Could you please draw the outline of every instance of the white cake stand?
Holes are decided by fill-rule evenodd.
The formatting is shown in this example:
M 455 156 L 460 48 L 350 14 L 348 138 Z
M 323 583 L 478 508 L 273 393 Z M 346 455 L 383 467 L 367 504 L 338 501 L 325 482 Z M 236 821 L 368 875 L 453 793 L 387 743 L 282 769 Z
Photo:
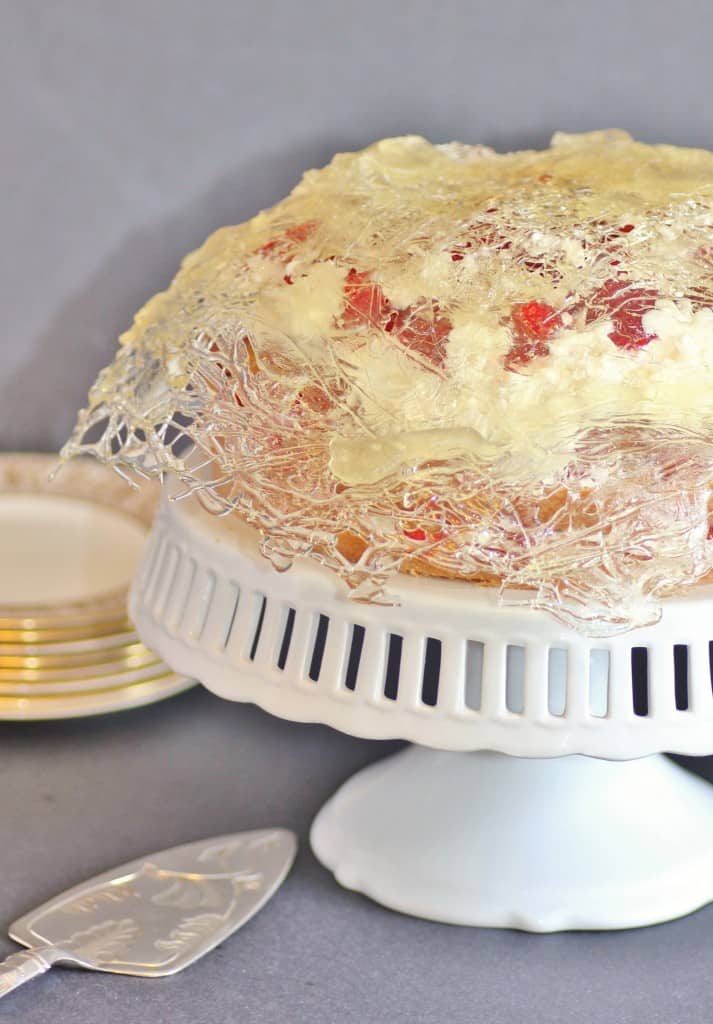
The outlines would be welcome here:
M 177 671 L 194 676 L 223 698 L 251 702 L 288 719 L 326 723 L 350 734 L 373 738 L 403 738 L 417 744 L 355 775 L 323 808 L 312 826 L 312 849 L 342 884 L 397 910 L 450 923 L 524 928 L 531 931 L 620 928 L 650 924 L 683 915 L 713 900 L 713 788 L 657 753 L 713 753 L 713 701 L 709 639 L 713 637 L 713 590 L 698 588 L 694 597 L 668 602 L 661 623 L 610 640 L 590 640 L 531 609 L 499 606 L 494 591 L 461 582 L 400 578 L 392 586 L 401 603 L 393 606 L 355 604 L 336 575 L 307 560 L 280 575 L 259 555 L 256 533 L 232 518 L 214 519 L 191 498 L 163 504 L 131 595 L 130 610 L 141 638 Z

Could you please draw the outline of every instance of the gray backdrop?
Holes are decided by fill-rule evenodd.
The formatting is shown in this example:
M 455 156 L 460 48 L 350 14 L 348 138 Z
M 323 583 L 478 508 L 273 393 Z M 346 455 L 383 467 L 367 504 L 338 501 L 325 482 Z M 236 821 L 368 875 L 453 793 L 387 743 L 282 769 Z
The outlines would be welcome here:
M 182 255 L 220 224 L 240 221 L 283 196 L 305 169 L 325 162 L 335 150 L 355 148 L 383 135 L 419 132 L 438 142 L 457 138 L 507 148 L 546 144 L 552 131 L 621 125 L 643 139 L 706 146 L 711 142 L 713 10 L 710 0 L 598 0 L 589 4 L 572 0 L 440 0 L 305 0 L 301 4 L 268 0 L 4 0 L 0 7 L 0 101 L 3 106 L 0 173 L 1 242 L 0 305 L 4 322 L 0 352 L 0 446 L 21 448 L 57 446 L 64 438 L 91 379 L 112 354 L 117 336 L 143 301 L 169 281 Z
M 620 125 L 645 140 L 709 146 L 712 122 L 713 6 L 706 0 L 440 2 L 194 0 L 4 0 L 0 5 L 0 224 L 2 336 L 0 342 L 0 448 L 45 449 L 60 445 L 95 373 L 112 356 L 116 336 L 142 301 L 169 281 L 181 256 L 222 223 L 240 221 L 281 197 L 307 168 L 385 135 L 419 131 L 437 142 L 457 138 L 508 148 L 545 144 L 551 132 Z M 299 865 L 282 894 L 234 941 L 182 978 L 160 984 L 68 975 L 38 982 L 2 1009 L 28 1024 L 43 1021 L 384 1021 L 589 1021 L 601 1024 L 710 1021 L 713 996 L 708 967 L 713 911 L 706 910 L 683 922 L 625 935 L 535 937 L 428 925 L 387 913 L 337 888 L 304 848 Z M 321 727 L 293 726 L 197 692 L 155 708 L 73 725 L 8 726 L 0 730 L 0 768 L 3 772 L 0 919 L 5 922 L 64 884 L 155 847 L 214 832 L 281 822 L 305 831 L 321 800 L 353 770 L 389 748 L 348 739 Z

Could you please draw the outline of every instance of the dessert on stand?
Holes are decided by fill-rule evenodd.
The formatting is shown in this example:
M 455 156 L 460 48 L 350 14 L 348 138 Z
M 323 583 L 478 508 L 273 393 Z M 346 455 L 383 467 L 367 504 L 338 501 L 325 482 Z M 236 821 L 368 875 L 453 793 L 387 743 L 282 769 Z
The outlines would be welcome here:
M 212 517 L 191 498 L 163 504 L 131 595 L 130 610 L 141 637 L 167 661 L 226 699 L 252 701 L 280 717 L 327 724 L 356 736 L 408 739 L 415 745 L 356 774 L 322 809 L 311 830 L 314 853 L 344 883 L 397 910 L 452 923 L 516 927 L 536 931 L 578 928 L 618 928 L 649 924 L 684 914 L 713 899 L 713 788 L 658 752 L 713 753 L 713 696 L 709 660 L 713 591 L 667 603 L 659 624 L 605 640 L 591 640 L 530 607 L 499 607 L 495 590 L 457 581 L 401 577 L 394 586 L 400 605 L 355 605 L 337 576 L 307 559 L 279 575 L 261 555 L 255 530 L 232 519 Z M 644 675 L 639 672 L 642 651 L 647 653 Z
M 415 745 L 350 780 L 318 815 L 311 836 L 316 855 L 344 882 L 397 909 L 445 921 L 539 929 L 627 927 L 672 918 L 712 900 L 713 791 L 660 753 L 713 753 L 710 625 L 713 588 L 713 153 L 637 143 L 621 131 L 555 136 L 548 150 L 498 154 L 482 145 L 433 144 L 414 136 L 384 140 L 307 174 L 290 196 L 245 224 L 224 228 L 186 258 L 173 283 L 139 312 L 112 365 L 100 374 L 64 455 L 90 453 L 131 476 L 163 477 L 164 500 L 130 598 L 138 634 L 170 665 L 230 699 L 250 700 L 283 717 L 326 723 L 355 735 L 403 738 Z

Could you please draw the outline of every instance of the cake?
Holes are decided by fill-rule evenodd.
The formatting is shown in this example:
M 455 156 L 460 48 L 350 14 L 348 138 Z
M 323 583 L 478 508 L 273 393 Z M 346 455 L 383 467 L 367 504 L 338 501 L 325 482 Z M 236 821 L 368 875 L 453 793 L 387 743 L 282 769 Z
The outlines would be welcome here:
M 414 136 L 383 140 L 308 173 L 288 197 L 244 224 L 219 230 L 186 259 L 169 289 L 148 301 L 122 339 L 117 359 L 99 376 L 64 455 L 85 451 L 137 473 L 174 472 L 211 512 L 236 515 L 261 530 L 263 552 L 281 570 L 300 556 L 315 557 L 345 578 L 356 598 L 377 601 L 399 572 L 500 586 L 504 599 L 524 600 L 584 629 L 613 632 L 656 620 L 662 598 L 707 580 L 713 569 L 711 494 L 713 464 L 713 153 L 637 142 L 621 131 L 554 136 L 547 150 L 498 154 L 485 147 L 458 143 L 435 145 Z

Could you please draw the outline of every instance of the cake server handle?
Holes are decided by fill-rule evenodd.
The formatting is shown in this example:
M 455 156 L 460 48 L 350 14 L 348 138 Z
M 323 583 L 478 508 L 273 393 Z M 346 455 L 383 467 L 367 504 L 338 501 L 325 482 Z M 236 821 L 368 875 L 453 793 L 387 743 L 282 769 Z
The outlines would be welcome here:
M 62 956 L 62 952 L 57 946 L 47 945 L 13 953 L 0 963 L 0 998 L 8 994 L 21 985 L 42 974 L 51 968 L 54 962 Z

